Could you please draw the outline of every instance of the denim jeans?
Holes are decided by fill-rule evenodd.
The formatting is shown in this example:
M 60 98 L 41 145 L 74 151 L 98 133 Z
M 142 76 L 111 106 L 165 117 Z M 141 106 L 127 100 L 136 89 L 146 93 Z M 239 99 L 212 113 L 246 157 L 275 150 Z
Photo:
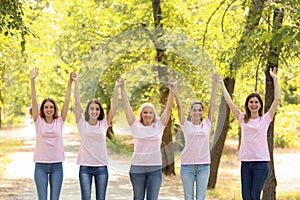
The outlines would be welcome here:
M 269 173 L 269 162 L 267 161 L 260 161 L 246 162 L 242 161 L 241 164 L 241 176 L 242 196 L 243 200 L 260 200 L 260 195 L 264 185 L 266 179 Z
M 147 200 L 158 200 L 158 197 L 162 180 L 162 170 L 161 166 L 137 166 L 131 165 L 130 172 L 129 171 L 130 178 L 133 188 L 134 197 L 132 198 L 135 200 L 144 200 L 145 195 L 145 191 L 146 193 Z
M 59 200 L 59 198 L 61 190 L 63 178 L 63 171 L 62 162 L 58 162 L 60 163 L 35 163 L 35 165 L 34 178 L 37 190 L 38 198 L 40 200 L 47 200 L 47 197 L 48 181 L 50 185 L 50 200 Z
M 95 181 L 96 200 L 105 200 L 106 196 L 106 192 L 108 181 L 108 173 L 107 166 L 91 167 L 93 166 L 80 166 L 79 175 L 81 194 L 82 200 L 89 200 L 91 199 L 92 181 L 93 176 Z
M 208 183 L 210 172 L 210 165 L 208 164 L 189 164 L 185 165 L 181 165 L 181 168 L 180 173 L 183 187 L 184 191 L 184 199 L 187 200 L 193 200 L 194 198 L 194 183 L 196 180 L 196 200 L 205 200 L 206 196 L 206 191 Z

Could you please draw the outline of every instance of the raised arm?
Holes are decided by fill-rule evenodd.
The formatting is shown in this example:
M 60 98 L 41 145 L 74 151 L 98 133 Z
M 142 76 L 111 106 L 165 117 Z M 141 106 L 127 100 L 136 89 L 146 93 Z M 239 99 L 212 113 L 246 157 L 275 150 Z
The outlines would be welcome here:
M 31 90 L 32 102 L 32 115 L 34 122 L 37 120 L 38 114 L 38 107 L 36 94 L 35 83 L 35 79 L 36 77 L 39 73 L 39 69 L 33 68 L 30 73 Z
M 121 79 L 118 79 L 115 84 L 114 90 L 113 94 L 112 105 L 107 117 L 107 123 L 110 124 L 111 124 L 113 117 L 115 116 L 118 105 L 118 87 L 120 87 L 122 83 Z
M 135 116 L 130 105 L 127 94 L 125 88 L 125 82 L 123 78 L 120 79 L 121 83 L 121 92 L 122 100 L 125 110 L 126 118 L 129 126 L 133 125 L 133 124 L 135 120 Z
M 185 120 L 184 113 L 181 101 L 179 92 L 177 82 L 176 80 L 171 80 L 170 83 L 170 89 L 174 94 L 175 100 L 177 105 L 178 113 L 178 117 L 180 121 L 180 124 L 183 125 Z
M 172 105 L 174 100 L 174 93 L 169 89 L 168 99 L 167 102 L 166 106 L 164 110 L 161 115 L 160 119 L 164 125 L 168 125 L 167 124 L 170 118 L 172 109 Z M 170 88 L 171 88 L 171 85 L 170 85 L 172 81 L 170 81 L 169 84 L 169 88 Z
M 76 123 L 78 123 L 81 117 L 81 111 L 80 96 L 79 85 L 79 81 L 76 74 L 75 73 L 74 79 L 73 79 L 75 83 L 74 90 L 75 106 L 74 112 L 76 121 Z
M 269 112 L 272 118 L 273 118 L 280 103 L 281 99 L 279 85 L 278 83 L 277 72 L 278 71 L 276 67 L 274 67 L 273 70 L 270 68 L 270 74 L 273 79 L 274 87 L 274 99 L 269 110 Z
M 240 117 L 239 116 L 240 111 L 239 111 L 237 107 L 233 102 L 227 90 L 223 80 L 221 76 L 219 74 L 217 77 L 217 82 L 221 83 L 222 87 L 223 94 L 226 102 L 230 109 L 233 113 L 236 118 Z
M 212 77 L 213 82 L 212 84 L 212 88 L 210 102 L 208 114 L 208 117 L 211 123 L 213 122 L 214 118 L 214 109 L 216 97 L 216 84 L 218 76 L 218 74 L 214 73 Z
M 71 92 L 71 88 L 73 79 L 74 77 L 75 79 L 76 75 L 73 71 L 72 73 L 71 71 L 68 83 L 67 88 L 65 99 L 62 109 L 61 114 L 62 120 L 65 121 L 67 116 L 69 103 L 70 99 Z

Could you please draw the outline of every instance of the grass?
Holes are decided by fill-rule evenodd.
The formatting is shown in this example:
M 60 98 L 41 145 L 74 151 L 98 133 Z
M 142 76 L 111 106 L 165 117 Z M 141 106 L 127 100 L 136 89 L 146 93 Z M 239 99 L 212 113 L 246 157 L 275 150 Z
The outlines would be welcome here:
M 18 147 L 20 147 L 22 144 L 22 142 L 17 140 L 10 139 L 8 140 L 0 137 L 0 176 L 2 176 L 5 169 L 6 169 L 6 165 L 10 163 L 11 161 L 9 154 L 10 154 L 16 151 Z
M 300 198 L 300 192 L 298 192 L 300 191 L 296 192 L 290 193 L 292 192 L 284 193 L 278 193 L 277 196 L 277 200 L 299 200 Z

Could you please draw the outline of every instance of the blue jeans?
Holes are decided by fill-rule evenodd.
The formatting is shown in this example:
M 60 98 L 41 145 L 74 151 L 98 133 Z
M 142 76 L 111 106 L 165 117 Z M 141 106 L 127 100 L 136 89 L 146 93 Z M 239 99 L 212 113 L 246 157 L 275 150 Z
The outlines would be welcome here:
M 63 171 L 62 162 L 58 162 L 60 163 L 35 163 L 35 165 L 34 178 L 37 190 L 38 198 L 40 200 L 47 200 L 47 196 L 48 182 L 50 183 L 50 200 L 59 200 L 63 178 Z
M 107 166 L 91 167 L 93 166 L 80 166 L 79 175 L 81 194 L 82 200 L 89 200 L 91 199 L 92 179 L 94 177 L 95 182 L 96 200 L 105 200 L 106 196 L 106 192 L 108 180 L 108 173 Z
M 242 161 L 241 164 L 241 176 L 242 196 L 243 200 L 260 200 L 260 195 L 264 185 L 266 179 L 269 173 L 269 162 L 267 161 L 260 161 L 246 162 Z
M 196 180 L 196 200 L 205 200 L 206 196 L 206 191 L 208 183 L 210 172 L 210 165 L 208 164 L 190 164 L 186 165 L 181 165 L 181 168 L 180 173 L 183 187 L 184 191 L 184 199 L 187 200 L 193 200 L 194 198 L 194 183 Z
M 158 200 L 158 197 L 162 180 L 162 170 L 161 166 L 137 166 L 131 165 L 130 172 L 129 171 L 130 178 L 133 188 L 134 197 L 132 198 L 135 200 L 144 200 L 145 195 L 145 191 L 147 193 L 146 198 L 147 196 L 147 200 Z

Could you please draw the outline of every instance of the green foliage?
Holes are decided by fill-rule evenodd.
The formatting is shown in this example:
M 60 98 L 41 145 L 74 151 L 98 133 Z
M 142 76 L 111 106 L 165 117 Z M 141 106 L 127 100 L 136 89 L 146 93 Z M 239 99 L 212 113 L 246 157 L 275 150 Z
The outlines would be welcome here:
M 242 34 L 249 8 L 249 2 L 241 1 L 198 1 L 194 0 L 186 1 L 170 0 L 161 2 L 164 33 L 167 37 L 156 38 L 156 43 L 150 40 L 151 36 L 155 36 L 153 29 L 153 14 L 151 2 L 146 0 L 82 1 L 69 0 L 65 1 L 57 0 L 53 1 L 30 1 L 13 8 L 25 10 L 19 13 L 22 17 L 22 22 L 26 22 L 37 37 L 26 35 L 26 49 L 23 53 L 19 44 L 23 40 L 13 36 L 7 37 L 1 36 L 0 69 L 1 76 L 0 83 L 0 105 L 2 109 L 3 116 L 9 121 L 21 113 L 27 113 L 27 109 L 30 105 L 29 72 L 31 67 L 37 67 L 41 70 L 36 82 L 37 88 L 38 102 L 49 96 L 57 100 L 60 109 L 64 100 L 67 81 L 71 70 L 79 73 L 81 94 L 84 109 L 87 98 L 98 97 L 106 109 L 110 107 L 112 94 L 116 79 L 123 75 L 126 79 L 126 83 L 131 102 L 136 113 L 140 104 L 149 101 L 160 106 L 159 98 L 160 94 L 156 67 L 160 65 L 155 60 L 156 53 L 155 48 L 160 45 L 164 47 L 165 61 L 168 66 L 169 77 L 174 77 L 178 80 L 179 88 L 186 114 L 189 109 L 190 103 L 196 100 L 201 100 L 205 106 L 209 104 L 209 95 L 211 86 L 210 75 L 217 70 L 221 75 L 226 76 Z M 248 93 L 257 91 L 264 97 L 265 83 L 264 68 L 266 59 L 264 54 L 268 50 L 270 41 L 272 46 L 282 47 L 279 69 L 280 84 L 283 100 L 282 105 L 299 103 L 300 90 L 299 66 L 299 4 L 296 0 L 267 4 L 258 28 L 251 33 L 245 40 L 245 46 L 239 57 L 239 70 L 235 72 L 236 83 L 233 98 L 239 109 L 243 111 L 244 100 Z M 284 25 L 276 32 L 272 32 L 270 25 L 275 7 L 285 12 Z M 236 120 L 232 117 L 233 126 L 230 134 L 237 135 Z M 214 65 L 206 66 L 201 56 L 207 56 Z M 138 35 L 130 35 L 134 30 L 139 30 Z M 167 81 L 162 84 L 167 87 Z
M 6 36 L 11 35 L 9 36 L 14 36 L 17 32 L 20 36 L 24 36 L 28 30 L 23 21 L 23 16 L 24 14 L 22 6 L 22 1 L 16 0 L 0 0 L 0 33 L 4 34 Z
M 111 140 L 107 140 L 107 147 L 110 154 L 115 154 L 113 153 L 121 154 L 129 156 L 131 156 L 133 152 L 133 141 L 131 136 L 120 135 L 116 136 L 118 137 L 117 139 L 115 135 L 112 135 L 112 139 Z
M 299 121 L 300 116 L 299 105 L 294 105 L 290 104 L 279 108 L 278 113 L 276 116 L 275 121 L 275 125 L 274 142 L 275 146 L 284 148 L 289 147 L 299 147 L 300 145 L 300 140 L 299 129 L 298 131 L 300 120 Z
M 11 37 L 6 37 L 0 34 L 0 41 L 1 39 L 0 48 L 2 50 L 0 53 L 0 101 L 0 105 L 2 116 L 2 123 L 9 124 L 16 122 L 14 120 L 16 116 L 21 115 L 28 112 L 26 109 L 28 100 L 26 97 L 28 93 L 28 84 L 29 82 L 26 75 L 27 73 L 26 69 L 24 66 L 20 44 L 19 46 L 18 41 Z

